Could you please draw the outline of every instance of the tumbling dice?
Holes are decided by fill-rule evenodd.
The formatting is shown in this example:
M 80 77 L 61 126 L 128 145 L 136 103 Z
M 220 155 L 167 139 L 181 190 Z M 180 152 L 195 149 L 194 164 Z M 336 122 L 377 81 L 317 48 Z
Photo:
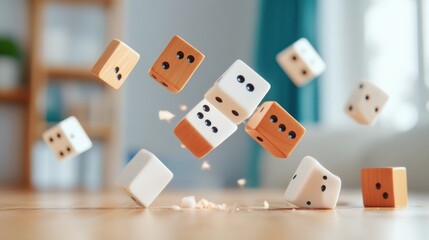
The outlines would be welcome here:
M 173 173 L 152 153 L 144 149 L 143 149 L 138 152 L 122 171 L 116 180 L 116 185 L 120 188 L 138 204 L 144 207 L 149 207 L 151 204 L 173 178 Z
M 406 207 L 408 198 L 407 189 L 407 180 L 405 167 L 394 167 L 392 168 L 365 168 L 361 169 L 361 184 L 364 206 L 367 207 Z
M 149 74 L 152 78 L 160 83 L 170 91 L 174 93 L 178 93 L 182 90 L 204 59 L 205 57 L 203 54 L 179 36 L 175 35 L 172 39 L 150 69 Z
M 335 208 L 337 203 L 341 187 L 341 179 L 327 170 L 315 159 L 306 155 L 299 165 L 285 192 L 285 196 L 286 200 L 296 206 L 304 208 Z
M 346 113 L 351 117 L 357 122 L 361 124 L 374 125 L 380 113 L 388 99 L 389 98 L 387 94 L 379 88 L 373 84 L 367 81 L 361 81 L 358 85 L 349 99 L 345 109 Z
M 140 55 L 128 46 L 123 42 L 117 39 L 113 39 L 110 43 L 91 70 L 91 73 L 99 79 L 105 82 L 109 85 L 115 89 L 119 89 L 125 81 L 137 63 L 140 57 Z
M 84 152 L 92 147 L 92 143 L 82 127 L 76 118 L 72 116 L 66 119 L 44 132 L 43 139 L 55 155 L 57 159 L 62 160 L 72 157 Z
M 326 66 L 324 62 L 316 51 L 312 46 L 307 39 L 301 38 L 293 44 L 284 50 L 279 53 L 276 57 L 277 62 L 281 67 L 287 74 L 295 85 L 299 87 L 304 85 L 314 78 L 320 75 L 325 70 Z
M 249 120 L 245 128 L 246 132 L 257 142 L 275 157 L 280 158 L 285 158 L 289 157 L 305 133 L 305 128 L 297 121 L 285 110 L 276 102 L 269 101 L 263 103 Z
M 233 122 L 237 125 L 239 124 L 249 117 L 255 110 L 264 97 L 270 89 L 270 84 L 250 67 L 240 60 L 236 60 L 217 81 L 213 87 L 203 96 Z
M 237 126 L 226 117 L 207 100 L 204 99 L 194 107 L 178 124 L 174 130 L 175 134 L 182 143 L 190 151 L 198 158 L 202 158 L 219 145 L 235 132 L 237 130 Z

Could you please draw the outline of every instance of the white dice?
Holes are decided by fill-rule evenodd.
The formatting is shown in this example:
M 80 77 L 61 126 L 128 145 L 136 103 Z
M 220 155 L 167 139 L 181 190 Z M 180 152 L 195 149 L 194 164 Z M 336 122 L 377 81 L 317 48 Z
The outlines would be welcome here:
M 63 160 L 67 158 L 72 157 L 84 152 L 92 147 L 92 143 L 79 122 L 73 115 L 44 132 L 43 137 L 44 140 L 58 160 Z
M 149 207 L 151 204 L 173 178 L 173 173 L 153 154 L 147 150 L 143 149 L 138 152 L 122 171 L 116 180 L 116 185 L 119 187 L 138 204 L 144 207 Z
M 285 192 L 285 196 L 286 200 L 296 206 L 304 208 L 335 208 L 337 203 L 341 187 L 341 179 L 330 172 L 325 168 L 315 159 L 306 155 L 299 165 Z
M 190 151 L 198 158 L 202 158 L 219 145 L 235 132 L 237 130 L 237 126 L 213 105 L 208 100 L 204 99 L 194 107 L 179 123 L 174 130 L 175 134 L 186 147 Z
M 301 38 L 290 46 L 277 54 L 276 59 L 278 63 L 281 67 L 287 74 L 294 84 L 299 87 L 304 85 L 308 83 L 309 81 L 323 73 L 326 67 L 324 62 L 316 51 L 312 46 L 307 39 Z
M 361 81 L 358 85 L 352 94 L 347 103 L 345 109 L 346 113 L 359 123 L 369 125 L 374 125 L 380 113 L 387 101 L 389 97 L 385 92 L 373 84 L 367 81 Z
M 235 124 L 239 124 L 249 117 L 250 117 L 269 90 L 270 88 L 270 84 L 250 67 L 240 60 L 236 60 L 223 74 L 216 82 L 214 86 L 207 92 L 204 97 Z

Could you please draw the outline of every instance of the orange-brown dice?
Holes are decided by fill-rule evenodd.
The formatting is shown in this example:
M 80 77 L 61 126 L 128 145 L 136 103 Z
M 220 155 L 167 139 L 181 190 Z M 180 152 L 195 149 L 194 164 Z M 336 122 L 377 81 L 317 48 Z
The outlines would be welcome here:
M 140 55 L 120 40 L 114 39 L 110 43 L 91 70 L 91 73 L 99 79 L 105 82 L 115 89 L 119 89 L 125 81 L 137 63 L 140 57 Z
M 245 128 L 246 132 L 256 141 L 275 157 L 280 158 L 287 158 L 293 151 L 305 133 L 305 128 L 284 109 L 276 102 L 270 101 L 263 103 L 257 110 L 249 120 Z
M 181 91 L 187 83 L 202 62 L 205 56 L 195 48 L 179 36 L 175 35 L 158 58 L 149 71 L 149 75 L 173 93 L 177 93 Z
M 361 169 L 361 184 L 364 207 L 406 207 L 408 197 L 407 190 L 407 186 L 406 167 L 394 167 L 392 168 L 365 168 Z

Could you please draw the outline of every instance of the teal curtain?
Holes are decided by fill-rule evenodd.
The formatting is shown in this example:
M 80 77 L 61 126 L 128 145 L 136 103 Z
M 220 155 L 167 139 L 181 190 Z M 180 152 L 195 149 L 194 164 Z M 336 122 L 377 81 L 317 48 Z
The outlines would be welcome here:
M 305 37 L 317 48 L 317 34 L 316 30 L 317 22 L 317 0 L 261 0 L 260 7 L 259 21 L 255 61 L 255 70 L 262 76 L 270 82 L 271 88 L 265 100 L 275 100 L 280 104 L 293 116 L 302 123 L 310 123 L 319 121 L 318 94 L 318 79 L 314 80 L 302 88 L 297 88 L 290 80 L 277 63 L 275 59 L 276 54 L 300 38 Z M 259 158 L 261 148 L 258 143 L 253 142 L 254 146 L 254 151 L 250 160 L 248 175 L 248 186 L 257 188 L 259 180 Z

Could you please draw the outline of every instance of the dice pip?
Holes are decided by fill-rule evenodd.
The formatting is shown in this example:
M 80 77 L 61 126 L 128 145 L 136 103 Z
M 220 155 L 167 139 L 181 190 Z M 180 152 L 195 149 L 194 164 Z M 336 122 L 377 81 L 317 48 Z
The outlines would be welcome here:
M 120 188 L 138 204 L 144 207 L 149 207 L 156 198 L 164 189 L 173 178 L 173 173 L 152 153 L 145 149 L 141 149 L 132 159 L 120 173 L 116 180 L 116 185 Z
M 263 103 L 247 122 L 245 129 L 248 134 L 271 154 L 278 158 L 288 158 L 305 134 L 305 128 L 284 109 L 276 102 L 268 101 Z
M 361 184 L 364 207 L 406 207 L 408 198 L 407 189 L 407 184 L 406 167 L 392 167 L 390 168 L 365 168 L 361 169 Z
M 205 57 L 203 54 L 179 36 L 175 35 L 171 40 L 158 58 L 150 69 L 149 74 L 153 79 L 157 81 L 173 93 L 177 93 L 181 91 L 187 83 L 204 59 Z
M 236 60 L 223 74 L 216 82 L 213 87 L 207 91 L 204 97 L 233 122 L 237 125 L 239 124 L 249 117 L 254 111 L 270 89 L 270 84 L 250 67 L 241 60 Z
M 386 93 L 375 85 L 367 81 L 361 81 L 358 85 L 349 99 L 346 105 L 345 110 L 347 114 L 360 124 L 373 125 L 375 124 L 377 120 L 379 115 L 387 101 L 389 97 Z
M 299 87 L 305 85 L 311 80 L 323 73 L 326 67 L 324 62 L 316 51 L 307 39 L 301 38 L 290 46 L 277 54 L 276 59 L 278 63 L 281 67 L 287 74 L 294 84 Z
M 119 89 L 123 84 L 137 63 L 140 57 L 140 55 L 123 42 L 117 39 L 113 39 L 110 43 L 92 68 L 91 72 L 94 76 L 103 81 L 115 89 Z
M 178 124 L 173 131 L 183 145 L 197 157 L 202 158 L 219 145 L 235 132 L 237 130 L 237 126 L 226 117 L 207 100 L 204 99 L 194 107 Z
M 79 122 L 73 115 L 54 126 L 49 129 L 43 133 L 43 139 L 55 155 L 57 159 L 62 160 L 75 156 L 86 151 L 92 147 L 92 143 Z
M 327 208 L 331 209 L 336 207 L 341 187 L 341 179 L 327 170 L 315 159 L 306 155 L 299 165 L 286 190 L 284 195 L 287 201 L 298 207 L 305 208 Z

